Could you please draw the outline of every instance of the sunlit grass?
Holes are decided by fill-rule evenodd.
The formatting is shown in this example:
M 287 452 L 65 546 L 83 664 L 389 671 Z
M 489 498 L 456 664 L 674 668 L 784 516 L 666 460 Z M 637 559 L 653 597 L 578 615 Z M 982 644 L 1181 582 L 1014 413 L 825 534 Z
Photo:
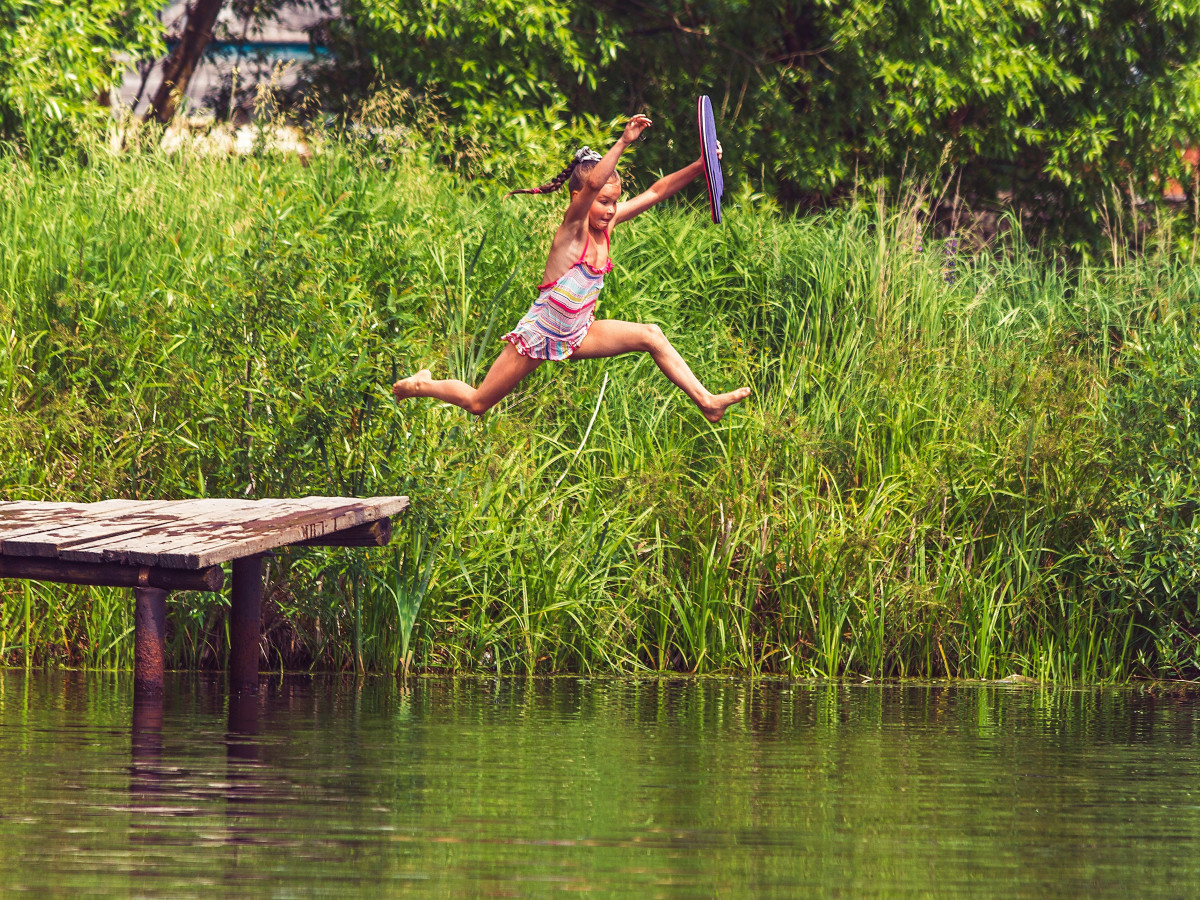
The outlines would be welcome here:
M 941 245 L 920 226 L 919 196 L 794 220 L 747 193 L 735 197 L 720 228 L 687 203 L 646 215 L 618 231 L 600 315 L 659 323 L 713 390 L 751 383 L 755 395 L 712 427 L 644 356 L 543 367 L 483 421 L 425 399 L 396 408 L 388 390 L 394 377 L 428 364 L 437 375 L 479 379 L 538 284 L 560 199 L 499 198 L 403 154 L 385 160 L 332 142 L 307 168 L 292 160 L 126 156 L 40 170 L 0 157 L 0 351 L 0 492 L 6 499 L 411 494 L 414 506 L 390 549 L 282 554 L 269 564 L 265 629 L 273 667 L 435 668 L 531 671 L 727 670 L 815 675 L 1000 677 L 1014 672 L 1058 680 L 1120 680 L 1141 669 L 1131 650 L 1132 619 L 1107 616 L 1079 549 L 1103 509 L 1111 435 L 1099 413 L 1123 340 L 1189 300 L 1196 278 L 1169 257 L 1067 271 L 1014 242 L 1002 251 L 958 258 L 950 282 Z M 5 583 L 0 589 L 0 660 L 102 667 L 130 665 L 132 604 L 125 592 Z M 225 645 L 223 600 L 193 593 L 172 599 L 171 660 L 178 666 L 220 665 Z

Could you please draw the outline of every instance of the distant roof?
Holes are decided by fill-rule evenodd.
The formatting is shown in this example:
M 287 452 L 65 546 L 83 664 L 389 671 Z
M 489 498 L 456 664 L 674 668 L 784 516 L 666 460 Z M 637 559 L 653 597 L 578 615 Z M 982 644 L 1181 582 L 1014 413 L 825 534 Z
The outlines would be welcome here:
M 309 42 L 308 30 L 340 12 L 340 4 L 311 2 L 307 0 L 291 0 L 266 21 L 255 24 L 239 18 L 227 4 L 219 13 L 214 38 L 219 41 L 292 44 Z M 169 4 L 163 11 L 162 20 L 168 35 L 176 39 L 182 33 L 186 20 L 188 4 L 181 1 Z
M 285 0 L 283 7 L 262 23 L 252 23 L 238 17 L 227 4 L 222 7 L 208 52 L 198 64 L 186 90 L 192 113 L 203 109 L 206 101 L 234 81 L 243 93 L 267 81 L 286 89 L 296 82 L 297 70 L 295 65 L 280 73 L 279 63 L 302 62 L 315 57 L 310 50 L 309 29 L 340 14 L 340 0 Z M 122 106 L 142 113 L 161 80 L 161 63 L 159 59 L 148 72 L 131 68 L 125 75 L 117 98 Z M 162 20 L 169 43 L 177 42 L 186 24 L 188 3 L 180 1 L 167 4 L 162 13 Z

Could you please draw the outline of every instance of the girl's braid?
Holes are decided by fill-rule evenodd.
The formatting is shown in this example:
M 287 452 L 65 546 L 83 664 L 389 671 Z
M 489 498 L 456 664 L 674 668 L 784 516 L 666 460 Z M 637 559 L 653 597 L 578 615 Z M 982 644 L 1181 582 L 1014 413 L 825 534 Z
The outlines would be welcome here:
M 565 168 L 546 184 L 537 187 L 526 189 L 516 189 L 509 192 L 504 196 L 511 196 L 515 194 L 540 194 L 554 192 L 561 188 L 570 178 L 575 169 L 582 163 L 589 163 L 593 165 L 602 157 L 597 153 L 586 146 L 577 151 L 573 159 Z

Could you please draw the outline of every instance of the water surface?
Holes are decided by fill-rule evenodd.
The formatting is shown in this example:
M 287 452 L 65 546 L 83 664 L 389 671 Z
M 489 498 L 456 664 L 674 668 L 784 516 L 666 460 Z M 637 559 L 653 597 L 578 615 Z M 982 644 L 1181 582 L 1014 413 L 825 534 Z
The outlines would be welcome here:
M 1194 896 L 1200 893 L 1200 705 L 1193 693 L 992 686 L 882 686 L 703 680 L 642 681 L 275 678 L 251 702 L 228 702 L 220 679 L 176 675 L 161 703 L 136 703 L 127 677 L 0 671 L 0 890 L 157 896 L 406 894 L 417 896 L 536 896 L 563 892 L 637 896 Z

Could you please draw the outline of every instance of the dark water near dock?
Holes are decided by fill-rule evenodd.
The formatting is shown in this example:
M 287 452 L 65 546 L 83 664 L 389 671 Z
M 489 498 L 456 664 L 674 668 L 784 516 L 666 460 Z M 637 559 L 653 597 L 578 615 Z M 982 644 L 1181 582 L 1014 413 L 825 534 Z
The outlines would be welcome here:
M 8 672 L 0 680 L 0 892 L 166 896 L 405 894 L 421 896 L 530 896 L 572 891 L 637 896 L 1196 896 L 1200 889 L 1200 695 L 1184 692 L 1043 689 L 1023 686 L 863 686 L 722 681 L 574 681 L 294 678 L 268 680 L 254 703 L 228 705 L 221 681 L 176 675 L 161 706 L 136 706 L 126 677 Z

